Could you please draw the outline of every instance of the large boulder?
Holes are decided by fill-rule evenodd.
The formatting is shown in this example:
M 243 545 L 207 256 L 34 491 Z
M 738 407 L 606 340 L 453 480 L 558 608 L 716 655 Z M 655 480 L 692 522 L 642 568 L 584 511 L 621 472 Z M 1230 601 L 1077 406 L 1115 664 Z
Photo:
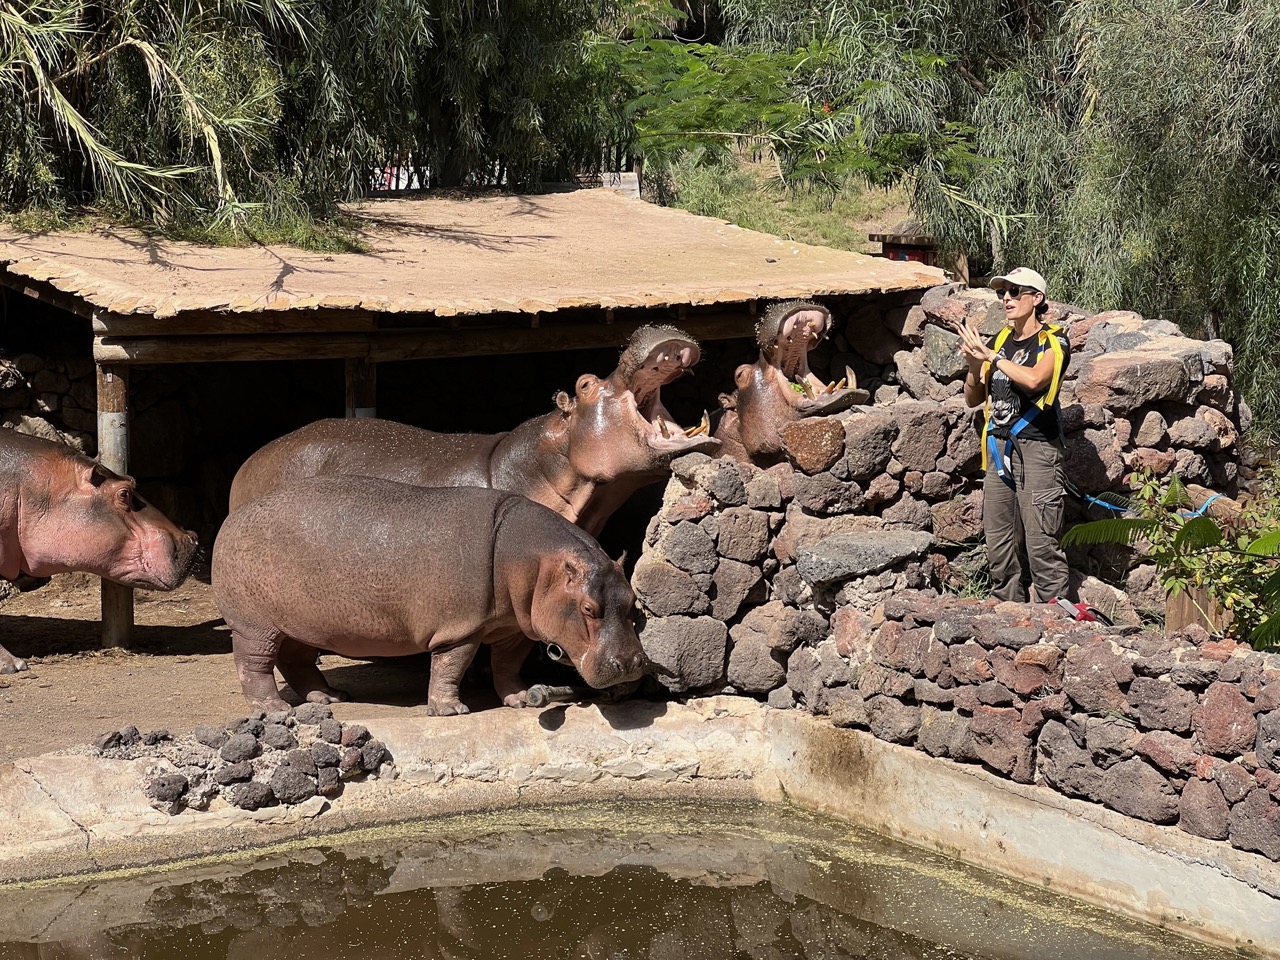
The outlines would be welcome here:
M 657 677 L 664 686 L 676 693 L 718 687 L 724 684 L 729 632 L 724 623 L 710 617 L 667 617 L 648 620 L 640 634 L 641 645 L 654 665 Z
M 896 530 L 855 532 L 831 535 L 810 547 L 801 548 L 797 556 L 797 566 L 801 576 L 810 584 L 840 582 L 885 570 L 903 561 L 924 555 L 933 544 L 933 535 L 918 531 Z

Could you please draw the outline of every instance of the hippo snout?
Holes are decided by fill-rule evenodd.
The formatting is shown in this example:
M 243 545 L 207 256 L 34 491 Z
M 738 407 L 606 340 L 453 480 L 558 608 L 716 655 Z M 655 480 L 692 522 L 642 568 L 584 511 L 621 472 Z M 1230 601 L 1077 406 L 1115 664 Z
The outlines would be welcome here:
M 623 683 L 637 680 L 652 670 L 652 664 L 641 648 L 627 656 L 623 657 L 613 656 L 608 659 L 608 665 L 617 672 L 618 678 L 614 683 Z
M 637 641 L 611 648 L 601 649 L 597 656 L 589 659 L 581 666 L 580 671 L 588 684 L 597 689 L 601 689 L 638 680 L 651 671 L 653 665 Z

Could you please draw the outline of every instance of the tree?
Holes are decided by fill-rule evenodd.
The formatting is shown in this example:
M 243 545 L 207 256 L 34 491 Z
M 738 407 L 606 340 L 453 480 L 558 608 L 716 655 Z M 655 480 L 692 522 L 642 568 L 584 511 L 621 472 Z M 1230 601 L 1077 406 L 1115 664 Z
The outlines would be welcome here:
M 201 5 L 184 0 L 36 0 L 23 4 L 0 1 L 0 202 L 8 211 L 84 204 L 154 223 L 185 225 L 330 215 L 339 201 L 368 193 L 375 170 L 389 162 L 414 164 L 424 185 L 497 184 L 524 187 L 598 163 L 612 118 L 604 107 L 606 78 L 584 57 L 585 32 L 601 18 L 602 0 L 512 0 L 478 5 L 474 0 L 364 0 L 225 0 Z

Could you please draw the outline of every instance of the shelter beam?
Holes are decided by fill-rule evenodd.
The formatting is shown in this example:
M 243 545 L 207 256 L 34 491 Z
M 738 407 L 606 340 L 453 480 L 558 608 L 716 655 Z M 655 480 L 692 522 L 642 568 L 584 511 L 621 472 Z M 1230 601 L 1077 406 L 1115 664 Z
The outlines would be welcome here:
M 99 364 L 97 368 L 98 442 L 98 454 L 101 464 L 118 473 L 127 475 L 129 445 L 128 368 L 124 366 Z M 132 588 L 103 579 L 101 586 L 101 603 L 102 643 L 104 647 L 124 647 L 128 645 L 134 623 L 134 600 Z

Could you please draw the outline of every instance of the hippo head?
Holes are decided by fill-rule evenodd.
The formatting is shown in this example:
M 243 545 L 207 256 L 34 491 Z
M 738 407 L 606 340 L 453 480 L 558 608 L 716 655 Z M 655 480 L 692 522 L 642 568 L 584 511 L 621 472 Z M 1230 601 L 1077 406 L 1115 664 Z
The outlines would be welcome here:
M 139 497 L 132 477 L 121 476 L 98 463 L 78 457 L 73 461 L 69 489 L 63 486 L 36 507 L 39 517 L 29 526 L 37 550 L 50 569 L 86 571 L 127 586 L 166 591 L 174 589 L 185 579 L 196 551 L 196 535 L 178 528 L 163 513 Z
M 530 634 L 560 647 L 587 683 L 597 689 L 638 680 L 651 666 L 637 637 L 633 619 L 635 596 L 623 571 L 622 562 L 610 560 L 592 541 L 586 550 L 555 550 L 541 560 L 537 584 L 530 612 Z
M 744 364 L 735 371 L 736 392 L 735 407 L 741 443 L 751 457 L 769 457 L 782 453 L 780 430 L 788 423 L 802 418 L 829 415 L 852 406 L 857 398 L 856 384 L 851 382 L 852 374 L 837 383 L 823 383 L 809 368 L 808 353 L 830 334 L 832 323 L 831 313 L 825 307 L 809 301 L 789 301 L 775 304 L 767 309 L 756 329 L 760 356 L 755 364 Z
M 623 350 L 614 373 L 603 379 L 587 374 L 578 378 L 574 399 L 562 393 L 556 400 L 567 419 L 570 463 L 580 476 L 603 483 L 625 476 L 657 474 L 666 469 L 673 458 L 689 452 L 710 450 L 719 446 L 719 441 L 709 436 L 709 420 L 706 414 L 697 426 L 681 428 L 661 402 L 661 388 L 689 371 L 700 359 L 700 348 L 690 336 L 671 326 L 645 326 L 634 333 Z

